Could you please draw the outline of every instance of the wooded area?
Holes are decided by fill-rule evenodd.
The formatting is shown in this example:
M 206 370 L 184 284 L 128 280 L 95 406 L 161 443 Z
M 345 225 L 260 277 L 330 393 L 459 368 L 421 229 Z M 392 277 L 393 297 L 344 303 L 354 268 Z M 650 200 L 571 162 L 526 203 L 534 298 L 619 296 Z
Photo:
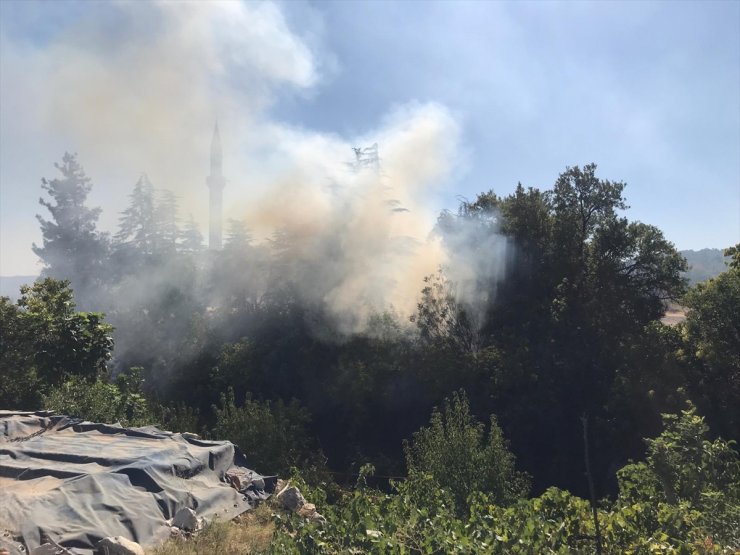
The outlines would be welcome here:
M 491 237 L 509 244 L 501 280 L 476 272 L 477 301 L 461 300 L 449 266 L 420 284 L 418 310 L 408 321 L 391 310 L 373 315 L 362 333 L 338 332 L 319 297 L 306 298 L 299 283 L 309 263 L 294 256 L 295 238 L 279 229 L 266 245 L 252 242 L 246 222 L 231 222 L 223 251 L 208 251 L 192 218 L 181 226 L 174 194 L 156 189 L 144 175 L 136 184 L 115 236 L 97 230 L 99 211 L 85 205 L 92 186 L 75 156 L 67 154 L 58 166 L 60 176 L 43 182 L 50 219 L 39 216 L 44 242 L 33 249 L 45 264 L 44 278 L 24 289 L 17 303 L 1 298 L 0 407 L 30 410 L 44 408 L 94 420 L 194 432 L 240 445 L 258 472 L 292 475 L 328 518 L 324 527 L 291 517 L 276 527 L 275 550 L 310 552 L 490 552 L 495 553 L 594 552 L 596 539 L 588 482 L 592 479 L 605 552 L 710 553 L 740 548 L 740 467 L 735 442 L 740 434 L 740 246 L 725 251 L 732 259 L 724 274 L 690 288 L 681 276 L 687 264 L 658 228 L 626 218 L 625 184 L 598 178 L 595 165 L 567 168 L 548 190 L 520 186 L 503 198 L 490 191 L 439 215 L 436 232 L 451 251 L 464 239 L 480 264 L 491 264 Z M 688 307 L 687 321 L 671 327 L 659 322 L 669 300 Z M 584 460 L 584 420 L 590 466 L 588 481 Z

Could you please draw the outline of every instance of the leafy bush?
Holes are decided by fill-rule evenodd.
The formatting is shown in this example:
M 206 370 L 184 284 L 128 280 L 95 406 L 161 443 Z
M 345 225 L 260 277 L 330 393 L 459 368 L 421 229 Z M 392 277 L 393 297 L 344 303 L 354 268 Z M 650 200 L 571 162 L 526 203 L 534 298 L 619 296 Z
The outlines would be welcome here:
M 534 499 L 519 499 L 503 507 L 496 492 L 473 491 L 467 498 L 462 516 L 458 503 L 460 492 L 452 479 L 440 483 L 439 478 L 417 468 L 422 459 L 429 468 L 445 459 L 440 440 L 448 438 L 450 451 L 464 442 L 478 442 L 478 450 L 468 450 L 469 457 L 479 457 L 483 449 L 481 425 L 470 416 L 464 396 L 457 395 L 445 405 L 444 413 L 435 412 L 430 427 L 423 429 L 415 446 L 425 454 L 406 482 L 394 483 L 391 494 L 369 488 L 362 478 L 354 491 L 345 492 L 331 505 L 322 490 L 311 487 L 299 478 L 294 479 L 310 501 L 316 503 L 328 522 L 319 525 L 294 515 L 275 514 L 276 531 L 271 548 L 274 553 L 401 553 L 590 554 L 595 552 L 595 526 L 588 501 L 553 487 Z M 619 471 L 620 496 L 614 504 L 604 503 L 597 509 L 604 553 L 685 554 L 728 554 L 737 552 L 739 524 L 737 494 L 740 483 L 738 456 L 729 442 L 706 440 L 707 427 L 692 407 L 678 415 L 664 415 L 665 431 L 657 438 L 648 441 L 647 461 L 628 465 Z M 455 460 L 451 468 L 464 469 L 463 477 L 472 476 L 473 470 Z
M 690 309 L 682 329 L 684 338 L 683 355 L 689 366 L 689 390 L 692 398 L 707 417 L 714 431 L 729 439 L 740 440 L 740 351 L 740 264 L 738 260 L 738 246 L 725 252 L 734 255 L 730 268 L 715 278 L 695 286 L 683 299 L 683 304 Z
M 43 396 L 43 406 L 56 412 L 97 422 L 110 423 L 118 422 L 124 426 L 142 426 L 155 423 L 155 417 L 148 402 L 141 392 L 141 368 L 132 368 L 126 373 L 122 373 L 113 384 L 99 379 L 90 381 L 78 376 L 74 376 L 58 386 L 52 387 L 48 393 Z
M 316 524 L 292 515 L 276 514 L 276 534 L 271 545 L 273 553 L 325 553 L 329 554 L 352 553 L 449 553 L 462 551 L 469 541 L 464 529 L 464 522 L 456 517 L 454 500 L 448 491 L 439 488 L 434 478 L 420 473 L 406 481 L 394 484 L 394 493 L 390 494 L 364 487 L 344 494 L 335 505 L 322 505 L 323 492 L 308 488 L 303 491 L 309 501 L 317 503 L 327 520 L 324 524 Z
M 725 545 L 740 548 L 740 460 L 733 443 L 718 439 L 712 442 L 707 439 L 709 430 L 702 417 L 698 416 L 695 407 L 691 406 L 679 415 L 663 414 L 664 432 L 657 438 L 647 440 L 648 452 L 646 462 L 628 465 L 618 472 L 620 492 L 619 503 L 621 507 L 635 506 L 646 507 L 641 516 L 643 526 L 647 524 L 653 527 L 665 527 L 665 522 L 661 521 L 661 516 L 679 510 L 687 515 L 693 526 L 701 528 L 705 537 L 710 537 Z M 682 534 L 688 540 L 691 534 Z
M 441 486 L 448 488 L 455 500 L 456 506 L 461 510 L 465 507 L 468 496 L 476 491 L 487 492 L 498 505 L 506 505 L 527 494 L 529 489 L 528 476 L 515 470 L 515 457 L 508 449 L 508 445 L 495 418 L 492 414 L 487 438 L 485 434 L 485 426 L 471 415 L 468 402 L 464 392 L 455 392 L 451 399 L 445 399 L 443 411 L 434 410 L 428 427 L 422 428 L 414 434 L 412 441 L 403 444 L 409 473 L 428 473 Z
M 286 405 L 281 399 L 276 402 L 254 400 L 248 393 L 242 406 L 236 407 L 233 390 L 229 389 L 226 394 L 221 394 L 221 407 L 213 407 L 217 422 L 211 432 L 215 439 L 227 439 L 238 445 L 247 455 L 249 464 L 262 472 L 286 473 L 290 468 L 306 461 L 309 456 L 309 438 L 307 427 L 310 420 L 309 414 L 295 399 Z
M 37 408 L 41 394 L 50 387 L 57 386 L 71 376 L 82 376 L 90 380 L 103 375 L 113 347 L 111 335 L 113 328 L 105 322 L 101 313 L 76 312 L 73 294 L 68 282 L 47 278 L 38 280 L 31 286 L 22 286 L 20 299 L 14 304 L 6 297 L 0 297 L 0 376 L 0 406 L 7 408 Z
M 197 433 L 201 430 L 200 415 L 197 409 L 194 409 L 182 403 L 178 403 L 171 406 L 165 406 L 161 405 L 157 406 L 157 411 L 158 421 L 161 422 L 161 427 L 166 430 L 176 432 L 186 432 Z

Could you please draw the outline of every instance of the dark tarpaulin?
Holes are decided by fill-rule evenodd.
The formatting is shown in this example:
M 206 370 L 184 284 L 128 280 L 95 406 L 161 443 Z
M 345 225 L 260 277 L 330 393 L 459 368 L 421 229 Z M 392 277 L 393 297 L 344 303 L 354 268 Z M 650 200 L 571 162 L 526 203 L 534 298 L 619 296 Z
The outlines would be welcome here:
M 110 536 L 123 536 L 146 546 L 157 545 L 170 535 L 168 521 L 182 508 L 190 508 L 206 519 L 230 519 L 253 507 L 258 500 L 267 498 L 275 485 L 275 477 L 263 477 L 247 469 L 245 457 L 232 443 L 225 441 L 204 441 L 193 435 L 168 432 L 154 427 L 132 428 L 92 423 L 44 412 L 0 411 L 0 548 L 12 535 L 29 550 L 43 543 L 42 536 L 47 536 L 74 553 L 89 554 L 100 539 Z M 227 472 L 240 474 L 239 491 L 230 485 Z

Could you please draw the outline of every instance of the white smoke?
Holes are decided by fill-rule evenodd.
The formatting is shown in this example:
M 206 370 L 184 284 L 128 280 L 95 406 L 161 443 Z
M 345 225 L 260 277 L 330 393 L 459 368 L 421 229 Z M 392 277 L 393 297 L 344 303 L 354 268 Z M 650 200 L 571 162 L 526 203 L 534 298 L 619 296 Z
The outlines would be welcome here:
M 3 145 L 20 116 L 6 106 L 30 108 L 21 112 L 28 125 L 48 137 L 22 171 L 14 166 L 2 179 L 24 180 L 29 187 L 48 172 L 38 166 L 41 155 L 46 166 L 61 157 L 60 148 L 78 152 L 80 161 L 96 185 L 89 203 L 103 206 L 102 228 L 113 229 L 137 176 L 145 170 L 157 187 L 174 190 L 180 198 L 182 214 L 194 213 L 204 229 L 207 223 L 205 175 L 207 171 L 210 135 L 214 120 L 218 117 L 224 146 L 224 172 L 228 180 L 224 194 L 225 218 L 244 219 L 256 237 L 263 240 L 279 229 L 292 237 L 292 271 L 306 300 L 324 305 L 343 332 L 362 330 L 371 314 L 391 307 L 404 317 L 414 311 L 424 276 L 451 262 L 472 272 L 498 272 L 477 263 L 464 264 L 462 247 L 450 258 L 433 230 L 437 209 L 430 200 L 438 187 L 450 184 L 459 168 L 459 128 L 452 114 L 441 104 L 413 102 L 393 110 L 377 128 L 357 137 L 345 137 L 293 127 L 271 117 L 270 109 L 277 95 L 302 94 L 322 80 L 321 56 L 288 26 L 279 6 L 268 2 L 158 2 L 91 3 L 89 13 L 70 21 L 45 44 L 18 43 L 3 34 L 3 119 L 14 120 L 3 125 Z M 380 146 L 380 173 L 352 171 L 352 146 L 363 147 L 377 142 Z M 460 295 L 476 303 L 475 279 L 461 275 Z M 19 165 L 28 162 L 28 155 L 18 152 Z

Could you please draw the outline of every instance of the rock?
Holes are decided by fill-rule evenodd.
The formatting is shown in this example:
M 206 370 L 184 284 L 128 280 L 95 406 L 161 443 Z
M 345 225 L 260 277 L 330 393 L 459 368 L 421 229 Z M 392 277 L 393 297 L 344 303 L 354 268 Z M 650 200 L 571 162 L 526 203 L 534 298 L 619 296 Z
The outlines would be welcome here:
M 317 512 L 315 505 L 311 503 L 306 503 L 299 508 L 297 512 L 299 516 L 311 520 L 324 522 L 327 520 L 321 514 Z
M 296 512 L 306 504 L 306 500 L 297 488 L 288 484 L 278 493 L 277 498 L 280 503 L 285 509 Z
M 288 481 L 276 496 L 277 499 L 283 508 L 295 512 L 301 517 L 316 521 L 324 522 L 327 520 L 321 514 L 317 512 L 315 505 L 306 501 L 298 488 L 291 486 Z
M 172 522 L 172 526 L 187 531 L 196 531 L 199 527 L 199 521 L 194 510 L 188 508 L 184 508 L 177 512 Z
M 113 537 L 108 537 L 101 540 L 96 544 L 98 554 L 103 555 L 145 555 L 144 549 L 137 543 L 121 536 L 117 536 Z
M 243 484 L 244 478 L 243 473 L 232 473 L 229 471 L 226 472 L 226 478 L 229 483 L 232 487 L 238 491 L 240 491 L 245 487 Z
M 233 487 L 239 491 L 242 492 L 252 486 L 258 490 L 265 490 L 265 483 L 264 479 L 250 471 L 246 471 L 238 467 L 234 467 L 226 471 L 225 479 Z

